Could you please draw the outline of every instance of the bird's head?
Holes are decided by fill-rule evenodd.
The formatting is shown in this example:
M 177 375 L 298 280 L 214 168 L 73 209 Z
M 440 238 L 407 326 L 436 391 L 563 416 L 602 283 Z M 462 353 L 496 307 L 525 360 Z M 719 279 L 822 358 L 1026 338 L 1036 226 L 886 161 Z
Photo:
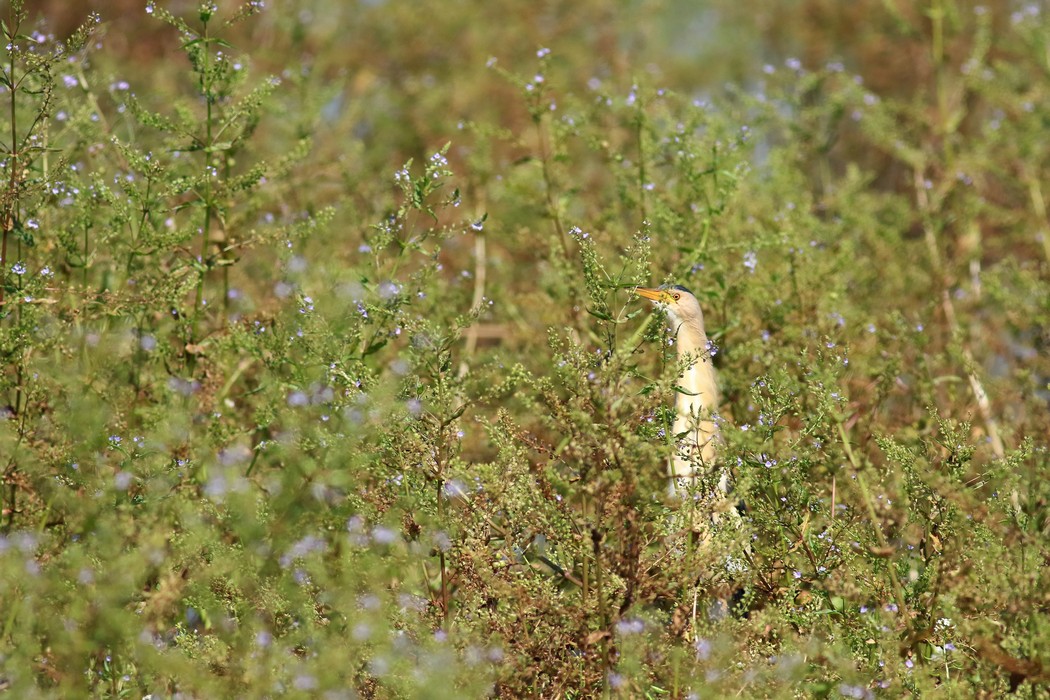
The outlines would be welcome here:
M 695 296 L 685 287 L 678 285 L 666 285 L 657 289 L 642 287 L 635 288 L 635 293 L 654 302 L 657 306 L 666 311 L 674 322 L 694 324 L 703 329 L 703 313 Z

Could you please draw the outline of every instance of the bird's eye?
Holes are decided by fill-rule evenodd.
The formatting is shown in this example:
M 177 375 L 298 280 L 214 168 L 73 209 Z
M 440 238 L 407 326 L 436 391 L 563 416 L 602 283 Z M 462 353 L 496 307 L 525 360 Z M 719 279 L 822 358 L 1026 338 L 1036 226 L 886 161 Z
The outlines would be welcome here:
M 678 293 L 674 293 L 672 296 L 675 301 L 679 301 L 681 297 L 682 296 Z

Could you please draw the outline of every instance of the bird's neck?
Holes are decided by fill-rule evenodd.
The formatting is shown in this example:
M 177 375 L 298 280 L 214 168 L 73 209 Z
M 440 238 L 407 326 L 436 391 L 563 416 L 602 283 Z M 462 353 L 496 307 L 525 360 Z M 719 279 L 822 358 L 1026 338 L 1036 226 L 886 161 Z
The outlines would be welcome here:
M 694 357 L 701 356 L 705 357 L 709 354 L 708 340 L 702 323 L 685 321 L 675 318 L 674 327 L 676 331 L 676 344 L 679 357 L 690 356 Z
M 686 391 L 677 395 L 676 404 L 680 420 L 684 416 L 699 416 L 708 417 L 718 408 L 719 398 L 716 373 L 714 369 L 707 337 L 702 323 L 677 320 L 677 351 L 680 361 L 684 360 L 687 364 L 679 380 L 679 386 Z M 716 430 L 712 424 L 706 428 L 710 431 Z

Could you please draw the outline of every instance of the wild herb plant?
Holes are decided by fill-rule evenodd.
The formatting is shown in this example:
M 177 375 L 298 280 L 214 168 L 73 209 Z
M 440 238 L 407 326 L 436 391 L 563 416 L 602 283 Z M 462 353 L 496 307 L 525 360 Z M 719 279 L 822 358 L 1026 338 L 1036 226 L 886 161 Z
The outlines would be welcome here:
M 135 7 L 134 26 L 157 33 L 159 50 L 112 39 L 124 18 L 101 16 L 59 41 L 12 2 L 5 23 L 2 293 L 2 512 L 0 520 L 0 686 L 19 696 L 328 697 L 865 697 L 930 694 L 1044 698 L 1049 628 L 1045 613 L 1048 281 L 1045 20 L 1038 7 L 931 0 L 919 9 L 862 0 L 872 31 L 849 43 L 764 3 L 718 3 L 725 32 L 683 55 L 680 30 L 633 6 L 614 16 L 597 0 L 546 8 L 499 0 L 423 14 L 414 3 L 311 3 Z M 719 420 L 741 518 L 717 517 L 700 537 L 690 525 L 710 514 L 667 495 L 678 360 L 663 315 L 632 293 L 633 286 L 684 283 L 701 301 L 724 396 Z M 911 63 L 871 63 L 888 41 Z M 805 15 L 840 20 L 824 3 L 805 3 Z M 769 14 L 765 30 L 741 18 Z

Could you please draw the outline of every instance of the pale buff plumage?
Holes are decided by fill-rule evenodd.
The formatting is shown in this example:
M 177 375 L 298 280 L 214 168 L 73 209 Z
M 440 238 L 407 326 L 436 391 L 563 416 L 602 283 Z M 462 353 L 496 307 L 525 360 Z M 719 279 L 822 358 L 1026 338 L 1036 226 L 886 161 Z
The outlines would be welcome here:
M 676 435 L 684 435 L 674 456 L 668 463 L 672 494 L 681 495 L 698 487 L 708 490 L 712 484 L 723 496 L 728 492 L 728 472 L 718 466 L 719 429 L 714 419 L 719 403 L 719 393 L 716 374 L 705 329 L 703 313 L 695 296 L 683 287 L 675 286 L 658 289 L 636 288 L 637 294 L 653 301 L 666 312 L 675 338 L 679 363 L 685 368 L 677 383 L 676 402 L 676 417 L 673 429 Z

